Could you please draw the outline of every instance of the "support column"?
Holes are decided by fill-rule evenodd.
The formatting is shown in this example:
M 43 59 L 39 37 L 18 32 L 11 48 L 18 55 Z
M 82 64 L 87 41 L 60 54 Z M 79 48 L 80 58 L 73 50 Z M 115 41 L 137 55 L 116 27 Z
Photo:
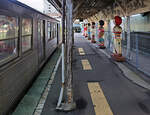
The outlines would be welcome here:
M 61 54 L 62 60 L 62 78 L 61 89 L 60 94 L 57 105 L 56 109 L 61 110 L 59 109 L 63 109 L 61 107 L 61 103 L 63 98 L 65 85 L 65 14 L 66 0 L 62 0 L 62 7 L 63 11 L 62 16 L 62 49 L 60 50 L 62 50 Z
M 115 16 L 115 22 L 114 20 L 115 24 L 115 25 L 113 29 L 114 37 L 114 45 L 113 49 L 114 47 L 114 52 L 112 56 L 113 59 L 119 62 L 125 61 L 125 59 L 122 55 L 122 45 L 121 47 L 122 43 L 121 45 L 122 38 L 121 37 L 122 29 L 120 25 L 121 25 L 122 21 L 121 17 L 117 16 Z
M 127 16 L 127 49 L 126 58 L 129 59 L 130 59 L 130 30 L 131 32 L 130 27 L 130 16 Z
M 108 49 L 110 49 L 111 39 L 111 27 L 110 20 L 107 21 L 108 29 L 108 39 L 107 37 L 108 42 L 107 45 Z
M 100 27 L 99 28 L 99 36 L 98 34 L 99 42 L 99 48 L 101 49 L 105 49 L 104 40 L 104 26 L 103 28 L 104 24 L 104 22 L 105 21 L 101 20 L 99 22 Z
M 72 30 L 73 26 L 72 17 L 73 4 L 71 0 L 66 0 L 66 4 L 65 9 L 66 11 L 62 13 L 66 13 L 66 31 L 62 31 L 65 32 L 66 32 L 65 49 L 65 55 L 66 53 L 65 58 L 66 59 L 65 66 L 65 73 L 62 74 L 65 74 L 65 78 L 63 84 L 62 82 L 62 86 L 59 99 L 56 109 L 64 111 L 70 111 L 76 108 L 76 104 L 73 99 L 73 95 L 72 82 L 72 76 L 73 78 L 72 73 Z M 62 63 L 63 61 L 64 63 L 63 58 L 64 57 L 62 54 Z M 62 100 L 63 99 L 66 101 L 62 102 Z M 61 64 L 63 65 L 65 63 Z M 64 7 L 63 8 L 64 10 Z
M 88 40 L 91 40 L 91 25 L 92 24 L 88 23 Z
M 91 43 L 96 43 L 95 38 L 96 34 L 95 23 L 96 22 L 92 22 L 92 26 L 91 31 L 92 36 Z

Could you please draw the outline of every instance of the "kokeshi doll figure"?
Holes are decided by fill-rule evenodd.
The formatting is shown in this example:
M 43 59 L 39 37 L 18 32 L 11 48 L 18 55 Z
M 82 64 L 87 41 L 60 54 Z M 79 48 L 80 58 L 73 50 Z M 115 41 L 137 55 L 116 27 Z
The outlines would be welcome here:
M 88 27 L 86 23 L 85 27 L 86 25 L 85 30 L 85 37 L 88 37 L 88 33 L 87 29 Z
M 89 22 L 88 24 L 88 30 L 87 28 L 88 34 L 88 40 L 91 40 L 91 29 L 90 28 L 91 24 Z
M 100 24 L 98 36 L 99 38 L 99 47 L 101 48 L 105 48 L 104 43 L 104 37 L 103 39 L 104 33 L 104 26 L 103 28 L 104 24 L 104 21 L 102 20 L 100 20 L 99 23 Z
M 84 24 L 84 27 L 83 36 L 85 36 L 86 26 L 86 24 Z
M 113 29 L 114 37 L 114 53 L 119 56 L 122 56 L 122 54 L 121 41 L 122 40 L 121 37 L 122 29 L 120 25 L 121 25 L 122 21 L 121 17 L 117 16 L 115 16 L 115 25 Z
M 96 43 L 95 38 L 96 31 L 95 26 L 95 22 L 92 22 L 92 26 L 91 31 L 92 37 L 91 41 L 92 43 Z

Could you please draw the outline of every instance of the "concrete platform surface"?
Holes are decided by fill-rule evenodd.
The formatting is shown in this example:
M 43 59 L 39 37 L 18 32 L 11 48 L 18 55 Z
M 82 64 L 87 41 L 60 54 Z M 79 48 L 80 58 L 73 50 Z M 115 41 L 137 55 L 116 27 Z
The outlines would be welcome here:
M 87 41 L 81 34 L 75 34 L 75 41 L 73 61 L 73 85 L 74 99 L 76 102 L 77 106 L 76 110 L 69 112 L 64 112 L 56 111 L 55 109 L 59 94 L 60 90 L 61 78 L 61 65 L 60 65 L 56 75 L 51 89 L 46 100 L 43 111 L 42 110 L 42 115 L 113 115 L 150 115 L 150 91 L 137 85 L 127 78 L 125 74 L 118 66 L 118 65 L 113 62 L 102 52 L 92 48 L 92 43 L 88 42 Z M 78 48 L 83 48 L 81 55 L 80 56 L 79 50 L 81 51 L 82 50 Z M 130 72 L 128 72 L 128 77 L 130 74 Z

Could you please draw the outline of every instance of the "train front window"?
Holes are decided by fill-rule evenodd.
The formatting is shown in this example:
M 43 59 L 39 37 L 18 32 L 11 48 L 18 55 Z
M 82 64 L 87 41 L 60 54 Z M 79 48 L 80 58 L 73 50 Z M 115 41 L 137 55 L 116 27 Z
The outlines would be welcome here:
M 17 52 L 18 47 L 17 49 L 18 37 L 18 18 L 8 16 L 2 15 L 0 15 L 0 61 L 1 61 L 10 57 L 15 56 L 19 53 L 17 53 L 18 51 Z
M 25 52 L 31 49 L 32 45 L 32 19 L 29 19 L 26 18 L 22 19 L 22 52 Z

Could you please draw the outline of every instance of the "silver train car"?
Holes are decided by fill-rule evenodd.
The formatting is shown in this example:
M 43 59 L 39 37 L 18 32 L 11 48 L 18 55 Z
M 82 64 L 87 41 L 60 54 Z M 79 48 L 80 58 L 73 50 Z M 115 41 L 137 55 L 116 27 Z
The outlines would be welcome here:
M 58 46 L 60 41 L 60 22 L 31 8 L 28 6 L 14 0 L 0 0 L 0 115 L 4 115 L 8 113 L 17 103 L 23 96 L 25 92 L 36 78 L 36 76 L 43 65 L 50 56 L 55 50 Z

